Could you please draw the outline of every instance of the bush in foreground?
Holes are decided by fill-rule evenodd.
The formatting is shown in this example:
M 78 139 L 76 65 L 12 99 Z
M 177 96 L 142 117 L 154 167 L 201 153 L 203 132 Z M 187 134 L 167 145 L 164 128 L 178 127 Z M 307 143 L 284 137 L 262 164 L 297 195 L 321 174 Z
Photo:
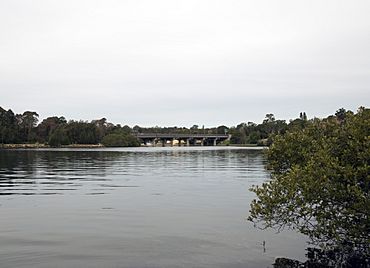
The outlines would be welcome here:
M 360 108 L 357 114 L 340 110 L 336 115 L 323 120 L 316 119 L 309 122 L 305 128 L 289 131 L 282 135 L 277 135 L 267 153 L 270 167 L 272 171 L 271 180 L 259 186 L 253 187 L 252 190 L 258 197 L 252 202 L 249 220 L 256 223 L 261 222 L 263 227 L 269 227 L 278 228 L 291 227 L 310 237 L 313 242 L 326 248 L 344 248 L 350 245 L 352 249 L 364 256 L 370 257 L 370 198 L 369 194 L 370 184 L 370 109 Z

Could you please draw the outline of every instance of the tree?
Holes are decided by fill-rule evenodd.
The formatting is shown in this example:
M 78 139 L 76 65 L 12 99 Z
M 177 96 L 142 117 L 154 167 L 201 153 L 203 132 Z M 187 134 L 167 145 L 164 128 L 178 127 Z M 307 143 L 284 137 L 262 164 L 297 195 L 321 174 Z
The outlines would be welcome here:
M 20 130 L 21 130 L 21 137 L 22 141 L 28 141 L 26 142 L 32 141 L 36 138 L 32 130 L 36 127 L 38 120 L 39 115 L 36 112 L 26 111 L 21 115 L 16 116 Z
M 230 140 L 232 144 L 245 144 L 247 143 L 247 139 L 246 130 L 247 126 L 246 123 L 240 123 L 236 128 L 234 127 L 230 128 L 228 132 L 231 136 L 231 140 Z
M 229 128 L 223 125 L 219 126 L 218 126 L 216 130 L 216 134 L 227 134 Z
M 307 121 L 307 116 L 305 112 L 303 114 L 303 120 L 306 121 Z
M 257 197 L 251 204 L 250 215 L 249 219 L 255 223 L 262 223 L 263 228 L 271 227 L 280 229 L 286 227 L 291 227 L 310 237 L 313 243 L 331 248 L 350 244 L 352 248 L 370 258 L 370 239 L 369 235 L 370 225 L 370 198 L 369 194 L 370 184 L 370 109 L 360 108 L 357 114 L 346 113 L 345 122 L 332 117 L 322 120 L 314 120 L 310 122 L 302 129 L 294 129 L 274 138 L 273 144 L 267 152 L 271 174 L 271 180 L 259 186 L 252 187 L 252 191 L 256 193 Z
M 343 122 L 345 120 L 346 116 L 346 110 L 344 108 L 340 108 L 340 109 L 336 111 L 335 115 L 338 120 L 338 121 Z
M 290 120 L 290 121 L 287 128 L 290 131 L 297 130 L 305 128 L 306 124 L 307 126 L 307 121 L 305 121 L 299 118 L 300 119 L 296 118 L 298 119 Z
M 137 139 L 137 138 L 129 134 L 123 133 L 122 131 L 115 133 L 109 134 L 103 138 L 102 143 L 104 146 L 109 147 L 135 147 L 140 146 L 140 142 Z
M 270 123 L 276 120 L 275 119 L 275 118 L 273 114 L 266 114 L 265 119 L 264 118 L 263 123 Z
M 126 134 L 131 134 L 132 130 L 128 125 L 124 125 L 121 129 L 122 132 Z
M 66 130 L 63 126 L 60 126 L 56 128 L 50 136 L 49 141 L 48 139 L 48 144 L 53 147 L 59 147 L 62 145 L 68 145 L 70 142 L 67 135 Z
M 307 121 L 307 116 L 305 112 L 302 113 L 301 111 L 299 118 L 304 121 Z
M 7 111 L 0 107 L 0 143 L 16 143 L 19 135 L 18 132 L 18 127 L 15 114 L 10 109 Z
M 254 131 L 250 133 L 248 137 L 248 142 L 251 144 L 257 144 L 260 139 L 260 133 L 256 131 Z
M 95 123 L 90 123 L 82 121 L 69 121 L 67 125 L 66 126 L 66 132 L 69 139 L 71 143 L 78 144 L 94 144 L 98 143 L 99 138 L 98 135 L 98 129 Z
M 133 127 L 133 132 L 138 133 L 139 133 L 143 130 L 142 129 L 140 126 L 136 125 Z
M 37 137 L 39 142 L 44 142 L 48 141 L 50 137 L 54 130 L 58 128 L 58 126 L 63 125 L 67 123 L 66 119 L 62 116 L 63 117 L 52 116 L 54 117 L 49 117 L 45 119 L 38 125 L 36 129 Z
M 98 120 L 92 120 L 91 123 L 92 124 L 96 126 L 97 134 L 99 140 L 103 138 L 106 133 L 107 121 L 107 119 L 106 118 L 102 118 Z

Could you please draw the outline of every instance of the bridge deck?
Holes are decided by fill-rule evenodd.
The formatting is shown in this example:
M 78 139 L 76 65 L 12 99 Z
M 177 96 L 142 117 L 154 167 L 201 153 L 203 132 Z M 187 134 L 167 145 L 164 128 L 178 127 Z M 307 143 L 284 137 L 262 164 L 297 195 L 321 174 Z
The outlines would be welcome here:
M 180 138 L 181 139 L 228 139 L 230 135 L 214 134 L 199 134 L 171 133 L 138 133 L 137 132 L 136 137 L 144 139 L 152 139 L 159 138 L 166 139 L 164 138 L 171 139 L 176 139 Z

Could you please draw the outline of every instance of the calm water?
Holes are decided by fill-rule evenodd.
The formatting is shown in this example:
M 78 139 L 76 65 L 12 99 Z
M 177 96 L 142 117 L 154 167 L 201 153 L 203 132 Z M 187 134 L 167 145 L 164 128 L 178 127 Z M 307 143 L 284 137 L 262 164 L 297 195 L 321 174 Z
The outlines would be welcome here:
M 222 147 L 194 148 L 153 148 L 78 150 L 34 150 L 0 151 L 0 267 L 222 267 L 270 267 L 276 256 L 304 259 L 305 238 L 292 232 L 285 232 L 277 234 L 273 231 L 263 231 L 255 228 L 247 220 L 250 200 L 255 196 L 247 189 L 254 184 L 260 184 L 269 178 L 264 168 L 265 161 L 261 150 Z M 261 244 L 266 240 L 265 250 Z

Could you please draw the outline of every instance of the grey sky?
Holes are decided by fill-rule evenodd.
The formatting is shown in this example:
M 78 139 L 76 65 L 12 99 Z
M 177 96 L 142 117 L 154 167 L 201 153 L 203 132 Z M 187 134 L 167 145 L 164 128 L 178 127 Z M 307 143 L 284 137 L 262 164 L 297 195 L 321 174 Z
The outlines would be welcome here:
M 296 118 L 301 111 L 306 111 L 308 116 L 327 116 L 342 107 L 353 110 L 370 104 L 370 1 L 341 0 L 219 1 L 173 1 L 152 1 L 38 0 L 1 0 L 0 5 L 0 106 L 18 113 L 28 110 L 38 111 L 41 118 L 54 115 L 63 115 L 68 119 L 79 119 L 90 120 L 103 117 L 114 123 L 147 126 L 190 126 L 194 124 L 209 126 L 224 124 L 229 126 L 248 121 L 261 122 L 266 113 L 274 113 L 277 118 L 285 119 Z

